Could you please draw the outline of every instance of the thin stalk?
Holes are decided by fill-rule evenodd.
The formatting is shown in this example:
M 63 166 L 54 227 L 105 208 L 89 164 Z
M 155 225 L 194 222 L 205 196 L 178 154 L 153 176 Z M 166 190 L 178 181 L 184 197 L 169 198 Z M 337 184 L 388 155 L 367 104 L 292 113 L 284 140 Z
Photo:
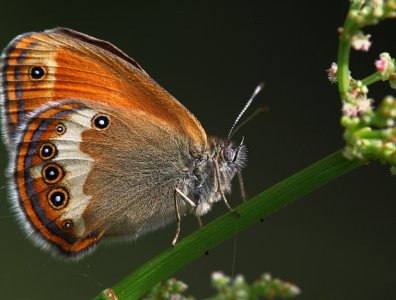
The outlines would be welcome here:
M 373 130 L 367 127 L 362 129 L 361 130 L 354 133 L 356 136 L 362 139 L 372 139 L 385 140 L 389 139 L 390 135 L 390 132 L 385 130 Z
M 201 256 L 208 250 L 217 246 L 241 231 L 285 206 L 324 185 L 362 165 L 362 162 L 347 160 L 342 154 L 341 149 L 284 180 L 240 205 L 236 209 L 242 216 L 238 218 L 232 213 L 227 213 L 220 217 L 178 242 L 174 248 L 169 248 L 143 265 L 116 284 L 113 288 L 101 293 L 94 299 L 116 299 L 106 295 L 110 294 L 116 295 L 118 300 L 129 299 L 139 299 L 144 295 L 156 284 L 171 276 L 177 271 L 187 264 Z
M 350 45 L 350 43 L 348 39 L 342 36 L 344 35 L 342 34 L 341 33 L 338 53 L 337 66 L 338 64 L 337 76 L 338 86 L 341 99 L 345 98 L 349 90 L 350 81 L 349 74 L 350 73 L 349 68 Z
M 382 74 L 380 72 L 376 72 L 368 76 L 361 80 L 363 85 L 368 86 L 372 84 L 381 80 L 382 80 Z
M 357 1 L 352 4 L 347 17 L 344 23 L 343 28 L 339 29 L 340 31 L 339 45 L 337 63 L 338 68 L 337 73 L 337 77 L 339 92 L 342 100 L 345 101 L 350 87 L 350 78 L 349 62 L 350 52 L 351 46 L 350 39 L 353 33 L 357 28 L 357 26 L 352 20 L 350 16 L 351 10 L 358 8 L 361 4 Z

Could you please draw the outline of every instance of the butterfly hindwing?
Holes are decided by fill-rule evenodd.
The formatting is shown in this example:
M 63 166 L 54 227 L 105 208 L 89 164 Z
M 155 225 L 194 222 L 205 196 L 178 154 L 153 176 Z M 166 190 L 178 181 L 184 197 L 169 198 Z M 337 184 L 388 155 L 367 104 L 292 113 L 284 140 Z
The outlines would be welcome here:
M 51 103 L 33 111 L 20 126 L 14 157 L 10 171 L 14 184 L 12 188 L 16 209 L 27 232 L 43 246 L 49 246 L 68 256 L 77 257 L 94 247 L 102 236 L 127 236 L 134 239 L 146 232 L 151 231 L 175 219 L 174 204 L 174 191 L 188 174 L 186 167 L 194 163 L 190 157 L 188 143 L 161 124 L 160 120 L 153 122 L 144 121 L 144 116 L 104 106 L 92 107 L 92 103 L 70 99 L 59 102 Z M 181 213 L 186 210 L 183 202 L 180 207 Z
M 91 198 L 83 192 L 83 185 L 94 162 L 93 159 L 79 149 L 82 132 L 91 126 L 91 119 L 96 112 L 79 103 L 71 103 L 45 106 L 33 112 L 20 127 L 16 145 L 14 160 L 11 165 L 10 175 L 14 180 L 13 193 L 16 197 L 15 201 L 16 209 L 28 234 L 41 245 L 45 247 L 53 247 L 64 254 L 71 255 L 85 251 L 94 245 L 101 236 L 101 231 L 90 228 L 83 218 L 83 213 Z

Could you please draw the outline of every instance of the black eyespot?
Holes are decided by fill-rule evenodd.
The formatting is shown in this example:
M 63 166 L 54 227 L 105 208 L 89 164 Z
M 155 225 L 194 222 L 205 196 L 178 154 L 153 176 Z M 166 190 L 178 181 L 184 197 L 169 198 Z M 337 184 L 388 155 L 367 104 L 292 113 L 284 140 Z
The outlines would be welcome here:
M 56 126 L 56 130 L 57 134 L 61 135 L 65 133 L 66 132 L 66 128 L 64 124 L 60 123 Z
M 70 230 L 73 226 L 73 222 L 70 220 L 65 220 L 62 225 L 65 230 Z
M 55 146 L 51 143 L 43 143 L 40 147 L 38 152 L 41 159 L 46 160 L 48 160 L 56 156 L 57 152 L 57 150 Z
M 109 127 L 110 125 L 110 120 L 109 116 L 102 114 L 98 114 L 93 118 L 92 123 L 95 128 L 101 130 L 103 130 Z
M 32 68 L 30 74 L 31 78 L 35 80 L 38 80 L 44 77 L 45 73 L 45 71 L 43 67 L 39 66 L 36 66 Z
M 51 207 L 55 209 L 60 209 L 64 208 L 68 204 L 69 198 L 69 196 L 67 192 L 64 188 L 58 188 L 51 190 L 48 194 L 48 201 Z
M 45 166 L 44 167 L 42 171 L 42 175 L 45 182 L 51 184 L 58 182 L 63 177 L 64 173 L 63 169 L 58 165 L 56 164 L 49 164 Z

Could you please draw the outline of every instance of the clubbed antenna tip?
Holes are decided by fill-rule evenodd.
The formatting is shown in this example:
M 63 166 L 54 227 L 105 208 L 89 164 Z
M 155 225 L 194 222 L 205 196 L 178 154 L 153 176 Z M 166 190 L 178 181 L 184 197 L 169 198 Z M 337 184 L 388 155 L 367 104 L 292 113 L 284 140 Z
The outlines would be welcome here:
M 239 121 L 251 104 L 252 102 L 255 98 L 261 91 L 264 87 L 264 82 L 261 82 L 255 89 L 253 93 L 242 110 L 241 111 L 235 120 L 231 128 L 227 137 L 228 141 L 232 137 L 235 126 L 237 125 Z

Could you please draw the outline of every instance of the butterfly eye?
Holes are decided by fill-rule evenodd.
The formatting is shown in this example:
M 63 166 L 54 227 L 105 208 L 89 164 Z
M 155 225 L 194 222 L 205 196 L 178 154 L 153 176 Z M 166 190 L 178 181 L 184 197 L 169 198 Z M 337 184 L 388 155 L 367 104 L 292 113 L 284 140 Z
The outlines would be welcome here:
M 67 192 L 64 188 L 58 188 L 51 190 L 48 195 L 48 201 L 51 207 L 58 210 L 63 208 L 67 205 L 69 200 L 69 196 Z
M 66 128 L 64 124 L 60 123 L 56 126 L 56 132 L 60 135 L 64 134 L 66 132 Z
M 46 183 L 52 184 L 58 182 L 63 177 L 64 173 L 63 169 L 58 165 L 54 164 L 49 164 L 45 166 L 42 171 L 43 178 Z
M 31 69 L 30 74 L 31 78 L 35 80 L 38 80 L 43 78 L 45 74 L 45 71 L 43 67 L 39 66 L 36 66 Z
M 73 222 L 70 220 L 65 220 L 62 225 L 64 226 L 62 227 L 66 230 L 70 230 L 73 226 Z
M 106 115 L 102 114 L 98 114 L 93 118 L 92 123 L 95 128 L 99 130 L 107 129 L 110 125 L 110 118 Z
M 224 160 L 227 160 L 225 161 L 230 162 L 234 160 L 235 156 L 235 151 L 229 146 L 227 146 L 227 147 L 223 149 L 223 156 Z
M 56 156 L 57 152 L 57 150 L 55 146 L 51 143 L 45 143 L 43 144 L 42 144 L 38 152 L 41 159 L 46 160 L 48 160 Z

